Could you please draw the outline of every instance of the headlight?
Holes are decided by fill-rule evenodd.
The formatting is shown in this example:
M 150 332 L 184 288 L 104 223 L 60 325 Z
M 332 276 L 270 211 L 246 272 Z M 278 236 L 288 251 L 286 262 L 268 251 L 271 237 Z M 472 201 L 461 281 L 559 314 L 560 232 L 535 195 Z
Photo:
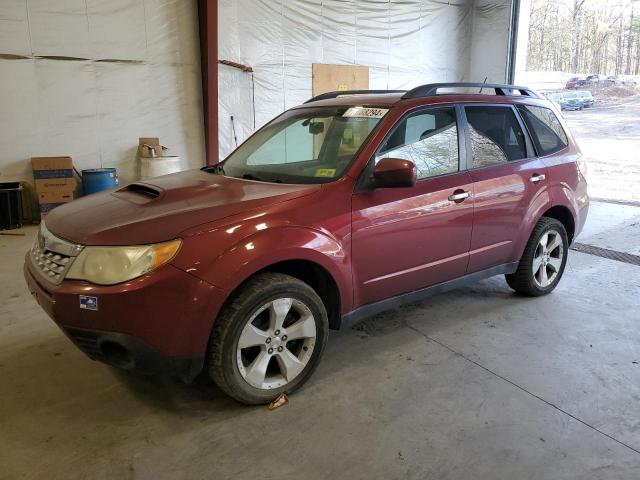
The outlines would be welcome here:
M 72 279 L 85 280 L 95 284 L 110 285 L 127 281 L 143 275 L 167 263 L 176 255 L 182 243 L 180 238 L 169 242 L 151 245 L 114 247 L 92 246 L 85 247 L 72 264 L 65 278 Z

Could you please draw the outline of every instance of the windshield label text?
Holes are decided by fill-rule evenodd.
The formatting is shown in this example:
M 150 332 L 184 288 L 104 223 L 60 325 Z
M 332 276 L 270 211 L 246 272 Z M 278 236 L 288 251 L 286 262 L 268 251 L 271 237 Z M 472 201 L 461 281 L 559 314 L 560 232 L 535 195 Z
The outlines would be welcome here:
M 382 118 L 388 111 L 388 109 L 379 108 L 375 108 L 356 106 L 358 107 L 350 107 L 343 115 L 343 117 L 362 118 Z

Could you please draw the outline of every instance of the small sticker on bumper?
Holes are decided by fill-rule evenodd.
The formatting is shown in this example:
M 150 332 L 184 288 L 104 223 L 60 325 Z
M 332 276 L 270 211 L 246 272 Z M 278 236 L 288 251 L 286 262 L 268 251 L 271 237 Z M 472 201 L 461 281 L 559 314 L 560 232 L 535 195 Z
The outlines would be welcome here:
M 80 295 L 79 296 L 80 309 L 91 310 L 98 310 L 98 298 L 94 296 L 90 296 Z

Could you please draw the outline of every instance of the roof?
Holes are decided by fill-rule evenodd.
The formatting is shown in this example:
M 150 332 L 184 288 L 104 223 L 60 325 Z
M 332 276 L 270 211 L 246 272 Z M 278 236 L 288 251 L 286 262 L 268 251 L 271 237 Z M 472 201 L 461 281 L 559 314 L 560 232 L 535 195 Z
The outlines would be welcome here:
M 408 91 L 390 90 L 358 90 L 329 92 L 314 97 L 297 108 L 309 106 L 365 106 L 390 107 L 400 103 L 428 104 L 458 102 L 478 102 L 511 103 L 516 99 L 544 99 L 538 93 L 526 87 L 502 84 L 466 83 L 436 83 L 423 85 Z M 452 92 L 438 93 L 438 89 L 452 89 L 454 88 L 478 89 L 478 93 L 460 92 Z M 494 90 L 493 94 L 479 93 L 483 91 Z
M 354 105 L 371 106 L 392 106 L 400 101 L 403 93 L 389 93 L 387 94 L 368 94 L 346 95 L 322 100 L 310 101 L 295 108 L 314 106 L 350 106 Z

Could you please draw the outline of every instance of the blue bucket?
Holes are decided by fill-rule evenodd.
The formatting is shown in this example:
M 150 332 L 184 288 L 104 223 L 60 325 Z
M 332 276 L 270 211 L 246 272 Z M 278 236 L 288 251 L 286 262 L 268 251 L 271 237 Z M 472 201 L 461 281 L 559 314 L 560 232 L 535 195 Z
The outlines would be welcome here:
M 87 195 L 116 187 L 118 185 L 117 168 L 100 168 L 98 169 L 90 169 L 82 170 L 82 181 L 84 194 Z

